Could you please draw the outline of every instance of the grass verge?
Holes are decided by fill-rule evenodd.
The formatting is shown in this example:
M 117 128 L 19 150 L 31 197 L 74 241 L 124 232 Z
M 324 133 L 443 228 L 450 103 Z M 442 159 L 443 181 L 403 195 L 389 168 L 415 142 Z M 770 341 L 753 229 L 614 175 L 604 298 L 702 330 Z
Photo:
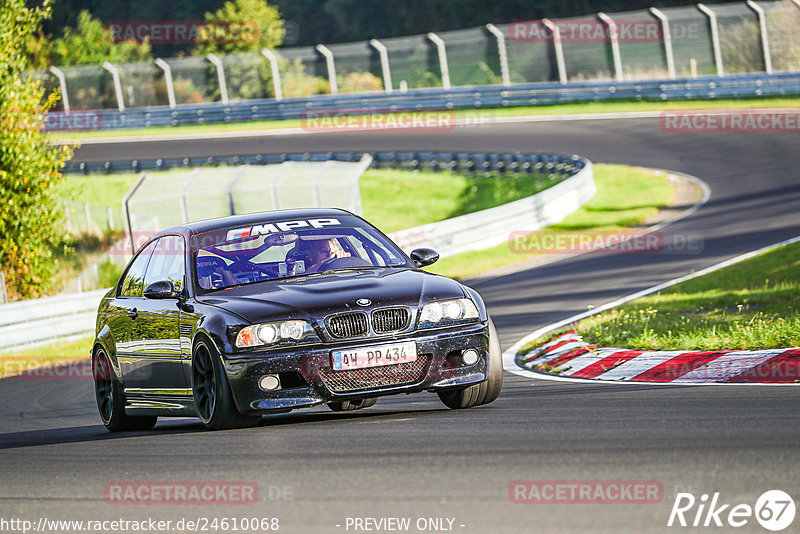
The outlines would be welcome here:
M 660 111 L 737 109 L 774 108 L 790 108 L 795 109 L 800 107 L 800 98 L 783 97 L 757 98 L 734 100 L 703 100 L 655 102 L 608 102 L 552 105 L 474 110 L 455 110 L 455 117 L 470 120 L 482 119 L 491 122 L 491 117 L 519 116 L 558 115 L 592 113 L 612 113 Z M 83 132 L 54 132 L 50 134 L 54 141 L 125 136 L 172 135 L 259 130 L 304 128 L 301 119 L 279 120 L 213 124 L 170 127 L 160 127 Z M 308 131 L 316 131 L 313 127 Z
M 0 354 L 0 378 L 19 374 L 26 371 L 30 371 L 41 366 L 54 365 L 61 363 L 81 360 L 88 357 L 92 344 L 92 337 L 69 341 L 62 341 L 34 348 L 14 350 Z
M 588 342 L 599 346 L 628 348 L 634 350 L 747 350 L 776 349 L 800 346 L 800 242 L 765 253 L 738 264 L 674 286 L 657 294 L 641 298 L 614 309 L 580 321 L 575 329 Z M 561 334 L 563 330 L 526 345 L 522 350 L 523 354 Z
M 675 189 L 663 174 L 644 169 L 619 165 L 594 165 L 597 193 L 592 200 L 568 216 L 561 222 L 547 229 L 568 235 L 590 232 L 615 232 L 638 224 L 655 214 L 670 203 Z M 471 251 L 444 258 L 430 268 L 431 272 L 457 278 L 469 277 L 499 267 L 530 261 L 534 256 L 513 251 L 507 242 L 492 248 L 478 251 Z

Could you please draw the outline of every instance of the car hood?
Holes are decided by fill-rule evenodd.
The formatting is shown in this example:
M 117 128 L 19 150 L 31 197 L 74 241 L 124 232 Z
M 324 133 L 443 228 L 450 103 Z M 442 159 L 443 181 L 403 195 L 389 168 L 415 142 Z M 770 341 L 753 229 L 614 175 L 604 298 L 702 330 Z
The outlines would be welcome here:
M 452 279 L 413 269 L 385 268 L 387 269 L 351 270 L 251 284 L 232 288 L 197 298 L 199 302 L 223 308 L 240 316 L 251 323 L 285 319 L 318 320 L 330 314 L 350 310 L 366 310 L 376 307 L 399 305 L 417 307 L 434 300 L 465 297 L 465 293 L 461 285 Z M 357 305 L 358 299 L 368 299 L 372 303 L 365 307 Z

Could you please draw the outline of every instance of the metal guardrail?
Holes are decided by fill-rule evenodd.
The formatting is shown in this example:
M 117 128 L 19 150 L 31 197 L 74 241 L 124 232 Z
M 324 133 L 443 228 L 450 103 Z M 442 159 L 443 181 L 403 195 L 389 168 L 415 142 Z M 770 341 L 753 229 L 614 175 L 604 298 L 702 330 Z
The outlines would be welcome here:
M 523 83 L 506 86 L 493 85 L 416 89 L 388 94 L 383 92 L 325 95 L 293 98 L 252 100 L 229 103 L 184 104 L 172 108 L 165 106 L 83 112 L 95 115 L 94 125 L 100 130 L 246 122 L 266 120 L 302 119 L 322 113 L 347 115 L 432 110 L 452 110 L 500 108 L 594 102 L 634 101 L 709 100 L 732 98 L 790 96 L 800 95 L 800 71 L 774 74 L 761 73 L 658 80 L 571 82 L 567 85 L 556 82 Z
M 60 338 L 76 338 L 94 334 L 97 309 L 102 298 L 109 289 L 101 289 L 94 291 L 34 299 L 0 305 L 0 351 L 18 347 L 22 348 L 52 342 Z
M 533 231 L 558 222 L 590 200 L 596 192 L 592 164 L 584 158 L 572 156 L 573 164 L 569 169 L 573 174 L 567 179 L 532 196 L 499 206 L 453 218 L 393 233 L 388 236 L 404 250 L 408 251 L 421 247 L 429 247 L 439 252 L 441 258 L 472 250 L 480 250 L 495 246 L 507 240 L 511 229 L 518 231 Z

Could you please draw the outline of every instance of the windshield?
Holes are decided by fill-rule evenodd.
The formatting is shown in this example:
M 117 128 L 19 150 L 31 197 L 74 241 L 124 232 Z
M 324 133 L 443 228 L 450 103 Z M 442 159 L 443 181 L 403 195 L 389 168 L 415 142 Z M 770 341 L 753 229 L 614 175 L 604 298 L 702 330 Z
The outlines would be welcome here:
M 360 220 L 350 221 L 360 223 L 347 226 L 343 223 L 352 217 L 343 217 L 339 219 L 312 219 L 301 221 L 288 221 L 236 229 L 195 240 L 199 245 L 193 255 L 198 285 L 201 291 L 212 291 L 240 285 L 284 278 L 306 276 L 329 271 L 411 266 L 394 244 L 374 229 L 364 225 Z M 315 221 L 335 221 L 335 223 L 319 224 L 317 228 L 312 226 Z M 276 231 L 281 228 L 299 228 L 289 231 Z M 306 222 L 305 227 L 299 227 L 301 222 Z M 261 232 L 266 235 L 248 235 Z

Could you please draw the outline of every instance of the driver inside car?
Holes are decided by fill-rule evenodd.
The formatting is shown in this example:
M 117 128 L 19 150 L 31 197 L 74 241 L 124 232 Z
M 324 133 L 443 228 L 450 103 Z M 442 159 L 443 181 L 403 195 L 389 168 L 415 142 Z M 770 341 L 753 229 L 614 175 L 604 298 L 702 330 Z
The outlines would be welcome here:
M 351 257 L 349 253 L 342 249 L 338 242 L 334 237 L 329 239 L 307 240 L 301 240 L 301 246 L 306 253 L 310 263 L 305 268 L 306 273 L 320 272 L 322 265 L 329 261 L 339 258 Z
M 211 289 L 223 287 L 228 287 L 240 283 L 230 271 L 227 265 L 223 259 L 215 256 L 201 256 L 197 258 L 197 273 L 199 285 L 205 289 Z

